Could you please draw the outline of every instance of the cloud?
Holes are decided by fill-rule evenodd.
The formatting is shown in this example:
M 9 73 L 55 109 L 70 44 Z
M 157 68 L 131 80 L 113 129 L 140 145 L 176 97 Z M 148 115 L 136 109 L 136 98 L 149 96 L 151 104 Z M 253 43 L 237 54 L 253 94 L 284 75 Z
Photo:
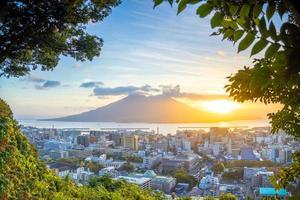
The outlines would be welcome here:
M 41 90 L 49 88 L 52 88 L 60 86 L 61 84 L 59 81 L 47 80 L 42 84 L 40 85 L 36 85 L 35 88 Z
M 195 101 L 202 100 L 215 100 L 228 99 L 228 96 L 224 94 L 203 94 L 197 93 L 181 92 L 181 88 L 179 84 L 174 86 L 172 85 L 160 85 L 158 89 L 147 84 L 146 85 L 140 86 L 136 86 L 128 85 L 130 86 L 108 87 L 95 87 L 93 90 L 93 96 L 97 96 L 102 98 L 110 96 L 129 95 L 133 94 L 154 95 L 158 95 L 160 92 L 162 96 L 163 95 L 176 98 L 182 98 L 191 100 Z
M 195 93 L 181 92 L 181 90 L 180 85 L 174 85 L 176 86 L 168 85 L 160 85 L 161 91 L 162 91 L 162 95 L 164 95 L 176 98 L 184 98 L 192 100 L 211 100 L 228 99 L 228 96 L 224 94 L 203 94 Z
M 45 79 L 37 77 L 32 75 L 29 75 L 24 78 L 20 80 L 25 81 L 36 83 L 42 83 L 46 81 Z
M 175 97 L 180 95 L 180 85 L 177 85 L 173 87 L 172 85 L 163 85 L 159 86 L 162 88 L 162 94 L 168 96 Z
M 153 88 L 149 85 L 145 85 L 140 87 L 134 86 L 121 86 L 112 88 L 106 87 L 98 87 L 94 88 L 93 92 L 95 96 L 102 96 L 100 97 L 107 96 L 113 96 L 124 95 L 137 94 L 141 93 L 142 94 L 148 94 L 151 92 L 157 92 L 161 90 L 154 88 Z
M 80 85 L 80 87 L 87 88 L 95 88 L 100 86 L 98 85 L 103 85 L 103 82 L 99 81 L 91 81 L 89 82 L 85 82 Z

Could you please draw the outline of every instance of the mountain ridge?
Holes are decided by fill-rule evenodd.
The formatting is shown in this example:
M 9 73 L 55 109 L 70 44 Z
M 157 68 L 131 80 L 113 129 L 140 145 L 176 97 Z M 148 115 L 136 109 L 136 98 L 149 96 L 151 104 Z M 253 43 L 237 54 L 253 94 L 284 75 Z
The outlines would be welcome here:
M 41 119 L 41 121 L 59 121 L 82 122 L 106 122 L 129 123 L 192 123 L 215 122 L 225 121 L 240 120 L 235 117 L 215 114 L 204 110 L 199 110 L 191 107 L 166 95 L 147 96 L 135 94 L 136 95 L 129 95 L 126 97 L 110 104 L 88 111 L 77 114 L 57 118 L 47 119 Z

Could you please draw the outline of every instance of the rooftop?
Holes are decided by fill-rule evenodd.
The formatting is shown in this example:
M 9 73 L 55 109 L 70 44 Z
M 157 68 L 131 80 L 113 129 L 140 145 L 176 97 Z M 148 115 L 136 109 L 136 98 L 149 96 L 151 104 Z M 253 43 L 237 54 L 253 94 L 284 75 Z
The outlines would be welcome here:
M 277 195 L 282 196 L 287 196 L 287 191 L 284 189 L 283 188 L 278 190 L 275 190 L 275 188 L 259 188 L 259 194 L 263 196 L 273 196 Z
M 126 176 L 118 176 L 117 179 L 122 179 L 130 183 L 141 185 L 145 183 L 146 182 L 147 182 L 151 180 L 150 178 L 140 177 L 138 178 Z

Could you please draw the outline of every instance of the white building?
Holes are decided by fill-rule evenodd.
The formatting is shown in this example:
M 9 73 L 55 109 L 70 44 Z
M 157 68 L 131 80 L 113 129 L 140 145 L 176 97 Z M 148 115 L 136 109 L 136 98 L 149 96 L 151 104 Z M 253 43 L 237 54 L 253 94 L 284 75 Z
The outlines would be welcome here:
M 121 176 L 119 176 L 115 179 L 119 179 L 124 180 L 130 183 L 138 185 L 141 189 L 147 189 L 145 190 L 151 189 L 151 180 L 150 178 L 140 177 L 136 178 L 138 177 Z

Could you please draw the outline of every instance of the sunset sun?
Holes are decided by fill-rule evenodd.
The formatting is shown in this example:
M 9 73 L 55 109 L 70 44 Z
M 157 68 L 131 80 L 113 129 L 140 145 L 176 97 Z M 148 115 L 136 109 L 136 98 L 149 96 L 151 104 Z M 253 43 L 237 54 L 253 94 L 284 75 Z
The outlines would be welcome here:
M 241 105 L 237 103 L 231 101 L 225 100 L 213 100 L 215 101 L 210 101 L 204 102 L 202 103 L 202 107 L 207 110 L 211 112 L 222 114 L 226 114 L 231 112 L 241 107 Z

